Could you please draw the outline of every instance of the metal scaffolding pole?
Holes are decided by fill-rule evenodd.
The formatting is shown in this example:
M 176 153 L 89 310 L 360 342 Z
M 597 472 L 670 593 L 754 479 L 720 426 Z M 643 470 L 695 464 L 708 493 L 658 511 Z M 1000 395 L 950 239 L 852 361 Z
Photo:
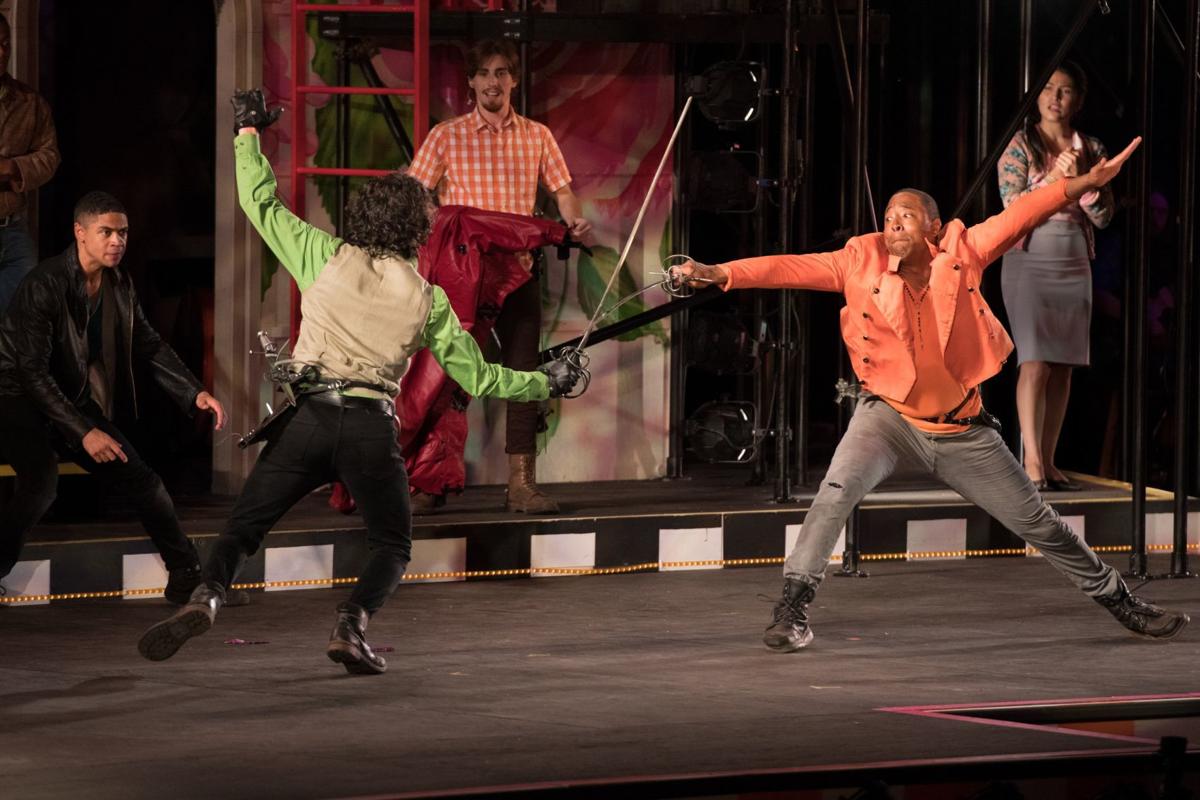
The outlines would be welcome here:
M 829 8 L 829 18 L 843 80 L 840 85 L 847 111 L 853 118 L 854 141 L 852 197 L 858 198 L 850 212 L 855 235 L 863 233 L 861 211 L 864 193 L 872 222 L 872 230 L 879 231 L 873 191 L 867 166 L 866 152 L 868 109 L 865 97 L 867 79 L 866 64 L 869 47 L 869 19 L 865 2 L 859 2 L 856 12 L 856 69 L 852 72 L 836 6 L 831 0 Z M 860 110 L 859 97 L 865 98 Z
M 1090 18 L 1100 0 L 1083 0 L 1071 27 L 1064 36 L 1054 54 L 1027 91 L 1017 111 L 985 161 L 980 164 L 969 187 L 949 217 L 953 219 L 961 217 L 989 177 L 1005 147 L 1020 127 L 1023 121 L 1036 104 L 1038 95 L 1058 66 L 1063 61 Z
M 767 406 L 766 383 L 761 365 L 753 374 L 752 383 L 754 408 L 757 414 L 756 427 L 762 429 Z M 761 290 L 753 291 L 753 303 L 752 333 L 763 344 L 762 333 L 766 317 L 765 291 Z M 765 213 L 755 213 L 754 218 L 754 253 L 767 253 L 767 221 Z M 756 447 L 751 476 L 748 483 L 752 485 L 763 485 L 766 481 L 766 455 L 763 447 Z M 769 148 L 770 124 L 764 107 L 763 117 L 758 126 L 758 150 L 760 154 L 766 154 Z M 763 86 L 769 85 L 766 79 L 764 67 Z M 765 163 L 765 159 L 760 155 L 760 163 Z
M 779 248 L 781 253 L 788 253 L 792 244 L 793 203 L 795 118 L 793 90 L 795 66 L 794 0 L 788 0 L 785 7 L 785 23 L 780 102 L 780 169 Z M 775 491 L 775 502 L 789 502 L 793 500 L 790 455 L 791 443 L 790 412 L 792 391 L 789 385 L 793 354 L 792 314 L 794 293 L 789 290 L 780 291 L 776 408 L 774 416 L 776 472 Z
M 1132 356 L 1135 336 L 1133 314 L 1122 313 L 1122 356 L 1120 418 L 1120 437 L 1118 477 L 1124 481 L 1129 481 L 1132 475 L 1131 454 L 1131 433 L 1133 398 Z M 1137 3 L 1130 3 L 1127 9 L 1128 15 L 1126 20 L 1128 33 L 1127 50 L 1129 54 L 1125 72 L 1126 84 L 1132 88 L 1138 83 L 1141 65 L 1138 53 L 1140 38 L 1139 22 L 1141 18 L 1141 11 Z M 1138 245 L 1134 240 L 1137 222 L 1131 214 L 1129 233 L 1122 241 L 1122 262 L 1126 265 L 1132 264 L 1136 257 Z M 1122 302 L 1126 313 L 1135 291 L 1135 270 L 1127 267 L 1122 274 Z M 1139 166 L 1132 169 L 1135 181 Z
M 1140 24 L 1142 69 L 1139 79 L 1139 134 L 1144 137 L 1137 173 L 1137 193 L 1140 211 L 1134 218 L 1135 259 L 1134 264 L 1133 296 L 1127 299 L 1126 308 L 1132 327 L 1132 357 L 1126 360 L 1131 367 L 1132 403 L 1130 411 L 1130 453 L 1132 469 L 1131 544 L 1129 575 L 1136 577 L 1147 577 L 1146 536 L 1146 490 L 1147 476 L 1146 425 L 1146 376 L 1147 342 L 1145 332 L 1145 313 L 1148 275 L 1150 204 L 1153 138 L 1152 134 L 1153 110 L 1156 0 L 1143 0 Z
M 1019 0 L 1019 95 L 1024 96 L 1030 87 L 1032 67 L 1032 0 Z
M 1195 577 L 1188 569 L 1188 500 L 1191 472 L 1190 432 L 1193 416 L 1194 380 L 1191 302 L 1194 293 L 1195 261 L 1195 210 L 1197 95 L 1197 71 L 1200 67 L 1200 21 L 1197 0 L 1188 0 L 1185 56 L 1184 107 L 1181 132 L 1180 187 L 1180 216 L 1181 222 L 1176 311 L 1176 386 L 1175 403 L 1176 433 L 1173 549 L 1169 577 Z
M 804 50 L 802 99 L 803 117 L 800 145 L 800 184 L 798 188 L 801 211 L 797 217 L 797 241 L 802 251 L 807 252 L 811 249 L 811 216 L 813 188 L 809 175 L 812 168 L 813 150 L 815 91 L 814 77 L 816 61 L 814 47 L 808 44 Z M 796 400 L 794 429 L 796 438 L 797 483 L 807 486 L 809 457 L 808 447 L 809 377 L 811 343 L 809 317 L 809 298 L 807 293 L 802 292 L 797 295 L 795 305 L 798 321 Z
M 869 118 L 869 105 L 867 99 L 867 67 L 869 46 L 868 9 L 866 0 L 856 0 L 856 38 L 854 84 L 849 94 L 854 121 L 853 130 L 851 224 L 854 235 L 863 234 L 865 225 L 864 196 L 870 205 L 874 229 L 878 229 L 867 169 L 867 133 Z M 860 555 L 861 515 L 857 504 L 846 520 L 846 535 L 841 568 L 835 575 L 846 577 L 868 577 L 867 573 L 860 568 Z M 851 77 L 845 59 L 845 49 L 843 45 L 840 49 L 846 69 L 847 87 Z M 838 42 L 842 43 L 840 22 L 837 29 Z
M 686 349 L 689 315 L 685 308 L 672 318 L 670 329 L 668 401 L 668 446 L 666 476 L 669 480 L 684 478 L 684 463 L 685 445 L 683 433 L 687 370 L 687 356 Z M 690 239 L 688 199 L 683 189 L 686 184 L 687 155 L 691 146 L 691 123 L 690 118 L 676 144 L 675 159 L 676 178 L 673 188 L 673 210 L 671 217 L 673 240 L 677 252 L 688 253 L 690 246 Z M 685 96 L 685 57 L 676 55 L 676 98 Z M 687 44 L 680 48 L 686 54 Z
M 977 110 L 975 158 L 981 162 L 988 150 L 991 121 L 990 117 L 991 97 L 990 87 L 991 77 L 991 55 L 990 48 L 993 13 L 991 0 L 980 0 L 978 7 L 977 28 L 977 72 L 976 76 L 977 88 Z M 984 192 L 980 196 L 978 219 L 985 219 L 988 215 L 990 193 Z

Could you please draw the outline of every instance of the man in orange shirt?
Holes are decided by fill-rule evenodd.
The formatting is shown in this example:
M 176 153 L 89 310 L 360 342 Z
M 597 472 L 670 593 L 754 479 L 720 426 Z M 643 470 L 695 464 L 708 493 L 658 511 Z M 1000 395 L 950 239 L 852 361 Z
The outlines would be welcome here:
M 548 127 L 517 114 L 510 103 L 520 63 L 516 48 L 510 41 L 484 40 L 475 45 L 467 55 L 468 82 L 476 105 L 472 112 L 435 125 L 406 172 L 435 192 L 442 205 L 465 205 L 486 210 L 533 215 L 539 182 L 554 196 L 563 219 L 576 241 L 592 228 L 582 214 L 581 203 L 571 188 L 571 177 L 561 152 Z M 507 403 L 506 451 L 509 455 L 508 510 L 531 513 L 554 513 L 559 507 L 536 484 L 536 436 L 538 425 L 538 403 Z M 507 296 L 494 328 L 503 348 L 502 364 L 512 369 L 531 370 L 537 367 L 541 328 L 541 292 L 536 270 L 531 279 Z M 413 514 L 427 513 L 444 502 L 444 496 L 418 491 L 413 495 Z
M 841 311 L 842 335 L 861 384 L 870 394 L 862 397 L 805 519 L 802 535 L 784 565 L 785 584 L 763 642 L 781 653 L 798 650 L 813 641 L 807 614 L 842 529 L 852 509 L 905 459 L 920 465 L 1038 549 L 1048 561 L 1137 635 L 1157 639 L 1174 638 L 1190 620 L 1187 615 L 1162 609 L 1133 596 L 1115 569 L 1103 563 L 1044 500 L 1005 445 L 980 400 L 978 385 L 998 372 L 1014 346 L 978 290 L 984 268 L 1062 206 L 1110 182 L 1140 142 L 1138 138 L 1113 160 L 1102 159 L 1085 175 L 1052 184 L 1020 198 L 1004 212 L 968 229 L 959 219 L 942 226 L 934 199 L 920 190 L 904 189 L 892 196 L 884 214 L 884 232 L 851 238 L 842 250 L 823 254 L 766 256 L 710 266 L 689 262 L 674 269 L 697 286 L 712 282 L 726 289 L 761 287 L 817 289 L 844 293 L 848 304 Z

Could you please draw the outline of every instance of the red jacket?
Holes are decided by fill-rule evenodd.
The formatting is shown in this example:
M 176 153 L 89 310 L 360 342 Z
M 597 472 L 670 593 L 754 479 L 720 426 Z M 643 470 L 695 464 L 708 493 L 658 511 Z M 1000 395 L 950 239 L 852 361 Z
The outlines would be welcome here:
M 481 345 L 489 336 L 505 298 L 529 279 L 531 273 L 518 262 L 517 253 L 565 241 L 567 230 L 560 224 L 544 219 L 461 206 L 445 206 L 440 209 L 430 238 L 418 256 L 419 271 L 430 283 L 442 287 L 462 325 Z M 467 432 L 466 409 L 468 398 L 445 374 L 427 349 L 415 355 L 402 381 L 397 410 L 401 425 L 400 441 L 412 488 L 433 494 L 462 490 L 465 483 L 464 451 Z

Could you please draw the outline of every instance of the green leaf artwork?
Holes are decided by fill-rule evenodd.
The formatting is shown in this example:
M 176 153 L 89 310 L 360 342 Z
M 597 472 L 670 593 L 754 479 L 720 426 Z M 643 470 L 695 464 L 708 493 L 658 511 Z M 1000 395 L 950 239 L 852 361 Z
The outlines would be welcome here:
M 407 161 L 388 127 L 377 96 L 365 95 L 342 96 L 341 100 L 349 105 L 347 146 L 344 163 L 339 163 L 339 98 L 333 97 L 315 112 L 315 126 L 318 144 L 313 161 L 317 167 L 341 167 L 361 169 L 396 169 L 407 165 Z M 333 86 L 342 84 L 338 77 L 338 47 L 317 34 L 318 15 L 311 15 L 307 32 L 314 45 L 312 71 L 327 85 Z M 314 181 L 324 209 L 335 221 L 339 216 L 338 177 L 317 177 Z M 393 106 L 403 127 L 411 139 L 413 123 L 411 103 L 382 95 L 383 101 Z M 362 70 L 353 65 L 349 71 L 351 86 L 364 87 L 368 85 Z M 347 198 L 366 178 L 349 178 L 346 194 Z
M 615 249 L 607 247 L 594 247 L 592 256 L 582 251 L 578 254 L 577 277 L 577 298 L 580 308 L 589 318 L 593 315 L 619 260 L 619 254 Z M 628 301 L 611 313 L 607 313 L 618 301 L 636 292 L 640 287 L 626 263 L 622 268 L 613 288 L 604 300 L 605 313 L 597 320 L 597 329 L 636 315 L 648 309 L 642 296 Z M 618 341 L 633 341 L 650 334 L 665 346 L 668 342 L 668 337 L 661 322 L 655 321 L 616 337 Z

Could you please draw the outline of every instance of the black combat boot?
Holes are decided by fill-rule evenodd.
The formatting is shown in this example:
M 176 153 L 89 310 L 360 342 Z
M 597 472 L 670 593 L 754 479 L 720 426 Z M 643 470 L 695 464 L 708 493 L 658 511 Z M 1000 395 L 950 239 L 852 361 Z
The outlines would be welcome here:
M 183 605 L 188 602 L 193 592 L 202 583 L 202 569 L 199 563 L 187 567 L 169 570 L 168 575 L 168 581 L 164 594 L 167 601 L 175 605 Z
M 197 564 L 189 567 L 170 570 L 168 574 L 168 583 L 164 593 L 165 598 L 174 605 L 183 605 L 188 603 L 193 592 L 202 582 L 202 567 Z M 246 591 L 232 588 L 226 590 L 225 598 L 222 605 L 226 607 L 244 606 L 250 604 L 250 597 Z
M 780 652 L 793 652 L 806 646 L 813 640 L 813 633 L 808 623 L 808 605 L 815 596 L 816 586 L 804 580 L 796 578 L 786 578 L 781 598 L 776 604 L 773 611 L 773 622 L 765 631 L 763 641 L 771 649 Z
M 335 662 L 343 664 L 347 671 L 353 674 L 382 674 L 387 668 L 386 660 L 373 652 L 365 640 L 365 631 L 369 617 L 367 611 L 360 606 L 349 602 L 340 604 L 337 608 L 337 616 L 327 650 L 328 657 Z
M 139 653 L 148 660 L 161 661 L 171 657 L 189 639 L 204 633 L 211 628 L 217 613 L 224 601 L 224 592 L 218 587 L 211 587 L 207 584 L 200 584 L 192 593 L 184 606 L 172 616 L 148 629 L 141 638 L 138 645 Z
M 1181 632 L 1190 620 L 1187 614 L 1164 609 L 1143 600 L 1130 592 L 1124 581 L 1120 581 L 1117 592 L 1112 595 L 1092 598 L 1106 609 L 1125 627 L 1136 636 L 1158 640 L 1165 640 L 1173 638 Z

